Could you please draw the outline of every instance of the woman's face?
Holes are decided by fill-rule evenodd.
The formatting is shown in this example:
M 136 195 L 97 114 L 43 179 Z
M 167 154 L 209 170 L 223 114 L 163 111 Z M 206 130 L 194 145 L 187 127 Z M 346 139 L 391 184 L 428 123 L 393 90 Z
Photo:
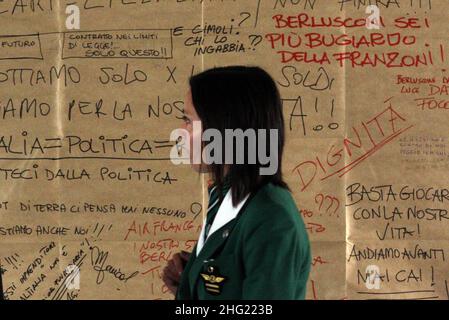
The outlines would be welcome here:
M 194 146 L 201 146 L 202 144 L 201 135 L 202 137 L 202 128 L 200 119 L 196 111 L 192 101 L 191 91 L 189 87 L 186 93 L 185 100 L 183 122 L 184 120 L 183 129 L 187 130 L 189 134 L 190 144 L 190 152 L 189 150 L 190 158 L 190 162 L 193 169 L 198 172 L 208 172 L 206 163 L 201 165 L 199 163 L 195 163 L 193 156 L 193 152 L 197 151 Z M 197 158 L 202 160 L 201 152 L 202 150 L 200 148 Z M 195 121 L 198 130 L 193 131 Z

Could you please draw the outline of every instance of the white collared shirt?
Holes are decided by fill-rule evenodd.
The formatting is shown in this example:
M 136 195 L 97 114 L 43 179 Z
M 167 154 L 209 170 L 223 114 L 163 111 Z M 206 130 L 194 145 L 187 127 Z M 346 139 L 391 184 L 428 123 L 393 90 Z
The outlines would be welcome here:
M 247 200 L 249 196 L 249 194 L 239 203 L 234 207 L 232 204 L 232 195 L 231 188 L 229 188 L 217 212 L 210 229 L 206 240 L 217 230 L 235 218 L 242 207 Z M 205 228 L 206 222 L 206 217 L 203 221 L 202 228 L 197 244 L 196 256 L 198 256 L 205 242 L 204 239 Z

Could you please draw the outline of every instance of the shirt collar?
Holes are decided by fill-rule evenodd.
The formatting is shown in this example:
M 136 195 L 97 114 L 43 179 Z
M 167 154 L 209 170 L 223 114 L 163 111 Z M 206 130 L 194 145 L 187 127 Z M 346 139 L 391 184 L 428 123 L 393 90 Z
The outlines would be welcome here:
M 223 195 L 227 194 L 226 193 L 229 189 L 231 185 L 231 178 L 229 172 L 223 179 Z M 210 195 L 211 190 L 217 186 L 217 184 L 216 183 L 212 183 L 212 184 L 208 186 L 208 191 Z

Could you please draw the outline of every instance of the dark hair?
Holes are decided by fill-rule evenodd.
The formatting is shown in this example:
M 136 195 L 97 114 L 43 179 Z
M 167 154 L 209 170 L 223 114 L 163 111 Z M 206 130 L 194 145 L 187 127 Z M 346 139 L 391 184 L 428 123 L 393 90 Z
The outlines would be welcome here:
M 246 163 L 248 151 L 248 143 L 245 143 L 245 164 L 239 164 L 235 161 L 229 165 L 230 185 L 232 189 L 232 201 L 235 206 L 248 194 L 255 191 L 263 185 L 270 182 L 290 190 L 288 186 L 282 177 L 282 156 L 285 136 L 284 127 L 284 121 L 280 96 L 277 86 L 271 76 L 262 68 L 254 66 L 228 66 L 209 69 L 190 77 L 189 81 L 192 97 L 192 102 L 202 123 L 203 130 L 213 128 L 219 130 L 224 138 L 226 129 L 268 129 L 278 129 L 278 171 L 272 175 L 259 175 L 259 169 L 265 166 L 260 163 L 258 158 L 254 164 Z M 213 178 L 221 197 L 223 188 L 224 168 L 225 164 L 211 163 L 210 167 Z M 223 157 L 226 151 L 223 143 Z M 270 150 L 268 141 L 266 150 Z M 236 155 L 234 149 L 234 161 Z

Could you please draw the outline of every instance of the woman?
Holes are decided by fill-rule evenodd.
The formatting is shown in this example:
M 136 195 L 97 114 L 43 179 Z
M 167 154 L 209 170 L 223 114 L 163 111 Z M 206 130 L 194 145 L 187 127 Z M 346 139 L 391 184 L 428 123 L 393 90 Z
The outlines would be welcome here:
M 174 255 L 163 272 L 163 280 L 177 300 L 194 299 L 304 299 L 311 261 L 308 237 L 301 215 L 281 174 L 281 164 L 284 142 L 284 122 L 279 92 L 271 76 L 260 67 L 230 66 L 210 69 L 189 78 L 190 87 L 186 96 L 184 113 L 185 129 L 189 132 L 191 139 L 198 139 L 193 130 L 194 122 L 200 123 L 202 132 L 213 128 L 225 137 L 225 129 L 258 129 L 277 132 L 276 141 L 270 141 L 269 135 L 256 135 L 257 141 L 244 146 L 245 163 L 235 161 L 239 155 L 236 146 L 223 145 L 223 154 L 231 152 L 232 162 L 214 162 L 206 161 L 192 165 L 196 171 L 209 174 L 209 204 L 205 221 L 198 241 L 191 253 L 183 251 Z M 260 174 L 268 164 L 259 157 L 253 162 L 246 161 L 247 156 L 255 152 L 271 150 L 276 146 L 274 152 L 277 158 L 277 170 L 272 174 Z M 266 143 L 265 148 L 260 149 L 261 143 Z M 203 148 L 208 144 L 202 143 Z

